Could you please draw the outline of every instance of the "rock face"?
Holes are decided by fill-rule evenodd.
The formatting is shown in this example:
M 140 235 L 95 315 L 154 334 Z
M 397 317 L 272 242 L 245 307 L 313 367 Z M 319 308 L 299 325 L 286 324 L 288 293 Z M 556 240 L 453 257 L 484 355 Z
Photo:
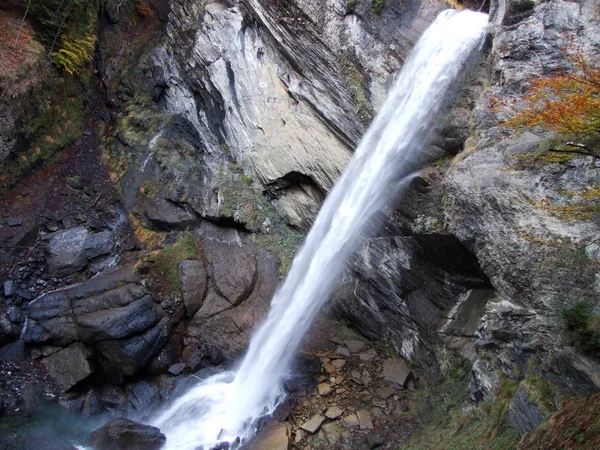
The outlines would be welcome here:
M 94 260 L 98 261 L 98 258 L 111 254 L 114 249 L 114 242 L 110 231 L 105 231 L 90 235 L 85 227 L 78 227 L 58 232 L 48 237 L 47 251 L 48 253 L 48 264 L 50 272 L 54 275 L 59 276 L 65 276 L 79 271 L 85 267 L 89 262 L 93 264 Z
M 192 260 L 185 260 L 180 263 L 180 272 L 181 288 L 187 316 L 193 317 L 197 311 L 201 308 L 205 293 L 207 284 L 207 278 L 206 270 L 202 261 Z
M 542 423 L 546 420 L 546 417 L 538 407 L 529 403 L 527 393 L 522 389 L 518 389 L 510 404 L 510 408 L 508 416 L 508 420 L 512 427 L 521 434 L 525 434 L 534 430 Z
M 90 359 L 93 354 L 93 352 L 83 344 L 78 342 L 70 346 L 51 355 L 43 360 L 44 365 L 61 390 L 66 391 L 73 387 L 79 382 L 90 376 L 94 370 L 94 366 Z
M 267 214 L 257 224 L 247 210 L 249 188 L 262 199 L 265 193 L 269 204 L 289 225 L 305 230 L 309 227 L 325 196 L 349 160 L 352 147 L 358 142 L 376 107 L 381 105 L 396 71 L 406 57 L 413 43 L 439 11 L 445 7 L 444 2 L 405 2 L 401 7 L 390 3 L 382 17 L 372 12 L 367 3 L 350 8 L 336 0 L 315 4 L 303 1 L 278 2 L 250 1 L 195 3 L 188 0 L 172 1 L 166 29 L 167 40 L 152 53 L 147 72 L 152 72 L 152 97 L 172 117 L 142 131 L 151 135 L 147 146 L 123 134 L 111 143 L 111 153 L 133 161 L 120 179 L 126 205 L 134 211 L 144 225 L 164 229 L 188 226 L 201 218 L 233 221 L 251 230 L 276 226 Z M 240 173 L 255 180 L 251 186 L 238 183 Z M 108 79 L 115 74 L 106 68 Z
M 132 267 L 126 267 L 112 273 L 92 279 L 82 284 L 42 295 L 27 306 L 29 320 L 23 338 L 28 344 L 70 346 L 44 360 L 48 369 L 65 391 L 94 370 L 87 362 L 93 356 L 102 358 L 101 368 L 109 373 L 131 375 L 147 364 L 153 354 L 164 345 L 167 337 L 167 325 L 161 319 L 164 313 L 153 301 L 147 290 L 140 282 L 139 276 Z M 73 371 L 65 369 L 65 362 L 70 361 L 77 366 Z
M 213 349 L 207 353 L 218 353 L 221 358 L 233 358 L 239 356 L 246 346 L 253 331 L 259 320 L 266 316 L 272 296 L 278 283 L 276 259 L 251 241 L 248 235 L 232 229 L 227 230 L 206 226 L 198 232 L 203 240 L 203 252 L 208 262 L 207 271 L 209 279 L 207 291 L 201 307 L 192 318 L 186 330 L 186 339 L 188 343 L 184 352 L 184 359 L 193 366 L 195 348 Z
M 596 53 L 599 33 L 598 14 L 589 1 L 577 3 L 553 1 L 531 4 L 524 12 L 515 6 L 525 2 L 500 2 L 512 6 L 504 13 L 499 8 L 493 21 L 497 24 L 490 53 L 492 86 L 477 103 L 474 118 L 476 129 L 468 151 L 457 157 L 446 174 L 443 184 L 447 199 L 445 212 L 447 227 L 476 257 L 496 292 L 496 299 L 488 304 L 477 334 L 476 347 L 491 350 L 518 368 L 527 358 L 522 352 L 536 352 L 545 373 L 564 370 L 578 372 L 590 389 L 600 389 L 599 380 L 592 374 L 598 370 L 597 363 L 574 358 L 562 342 L 561 323 L 555 319 L 575 298 L 587 299 L 597 306 L 598 292 L 598 254 L 595 242 L 600 232 L 597 218 L 590 219 L 569 217 L 557 212 L 563 207 L 572 207 L 576 202 L 567 192 L 585 192 L 600 181 L 596 161 L 584 156 L 577 156 L 564 163 L 518 164 L 544 145 L 552 135 L 533 129 L 519 135 L 501 125 L 511 112 L 505 108 L 493 109 L 490 101 L 499 98 L 518 101 L 532 74 L 542 75 L 569 68 L 570 64 L 563 50 L 566 32 L 583 51 Z M 545 355 L 549 350 L 560 360 L 570 360 L 571 369 L 550 362 Z M 571 383 L 568 390 L 579 389 Z
M 121 418 L 109 422 L 91 434 L 91 440 L 95 450 L 158 450 L 166 443 L 166 436 L 162 434 L 158 428 L 138 423 L 131 420 Z

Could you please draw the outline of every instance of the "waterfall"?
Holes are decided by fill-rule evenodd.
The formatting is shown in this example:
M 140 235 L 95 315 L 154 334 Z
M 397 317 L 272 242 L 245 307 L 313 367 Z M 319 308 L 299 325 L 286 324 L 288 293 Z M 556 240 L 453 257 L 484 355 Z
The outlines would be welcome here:
M 272 411 L 282 396 L 280 384 L 303 337 L 321 307 L 331 294 L 339 276 L 371 217 L 399 195 L 417 167 L 418 159 L 439 116 L 456 91 L 458 81 L 484 41 L 488 17 L 484 14 L 467 11 L 448 10 L 441 13 L 420 39 L 403 67 L 387 100 L 358 147 L 352 160 L 323 205 L 284 283 L 273 298 L 270 313 L 253 337 L 246 355 L 236 371 L 223 372 L 200 382 L 151 421 L 167 435 L 166 448 L 186 450 L 210 447 L 220 441 L 232 441 L 239 437 L 243 440 L 251 436 L 257 419 Z

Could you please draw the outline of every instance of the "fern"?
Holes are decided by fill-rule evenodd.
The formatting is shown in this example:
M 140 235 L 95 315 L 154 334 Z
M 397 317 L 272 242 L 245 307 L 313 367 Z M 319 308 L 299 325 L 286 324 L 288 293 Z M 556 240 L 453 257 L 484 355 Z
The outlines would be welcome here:
M 63 36 L 61 48 L 53 54 L 57 66 L 61 69 L 72 75 L 79 74 L 79 70 L 86 64 L 92 60 L 96 41 L 96 36 L 90 33 L 86 33 L 81 37 Z

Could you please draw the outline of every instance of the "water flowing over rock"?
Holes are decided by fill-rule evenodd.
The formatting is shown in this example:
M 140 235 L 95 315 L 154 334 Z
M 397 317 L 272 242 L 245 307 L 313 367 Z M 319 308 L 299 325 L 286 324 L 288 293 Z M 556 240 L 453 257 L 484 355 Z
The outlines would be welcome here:
M 304 334 L 321 306 L 331 293 L 347 259 L 355 247 L 356 241 L 375 214 L 406 186 L 416 168 L 420 151 L 433 130 L 434 119 L 450 100 L 452 90 L 469 61 L 483 43 L 488 15 L 469 12 L 457 13 L 448 11 L 442 14 L 422 37 L 404 68 L 386 103 L 363 139 L 352 161 L 326 200 L 285 282 L 273 300 L 270 315 L 252 339 L 249 350 L 237 373 L 224 373 L 200 383 L 152 421 L 167 433 L 170 445 L 191 449 L 201 444 L 212 445 L 223 439 L 231 441 L 238 436 L 249 437 L 248 420 L 255 419 L 274 408 L 281 393 L 279 384 Z M 370 428 L 370 416 L 361 413 L 361 427 Z M 184 413 L 192 422 L 181 420 Z M 418 77 L 419 85 L 413 84 Z

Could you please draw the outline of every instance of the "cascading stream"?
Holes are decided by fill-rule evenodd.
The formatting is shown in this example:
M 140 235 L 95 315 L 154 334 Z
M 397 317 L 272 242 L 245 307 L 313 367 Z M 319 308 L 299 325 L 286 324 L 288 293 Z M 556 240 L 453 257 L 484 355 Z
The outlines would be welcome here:
M 284 283 L 274 296 L 268 317 L 252 338 L 247 354 L 235 372 L 223 372 L 201 382 L 156 416 L 152 423 L 167 434 L 167 449 L 193 450 L 203 446 L 207 449 L 221 441 L 232 441 L 239 437 L 243 440 L 252 436 L 256 419 L 272 411 L 282 396 L 280 384 L 302 339 L 322 305 L 329 298 L 343 268 L 371 218 L 402 191 L 417 167 L 417 161 L 440 114 L 456 93 L 458 82 L 484 41 L 488 18 L 486 14 L 449 10 L 441 13 L 416 44 L 385 104 L 362 140 L 351 162 L 323 205 Z

